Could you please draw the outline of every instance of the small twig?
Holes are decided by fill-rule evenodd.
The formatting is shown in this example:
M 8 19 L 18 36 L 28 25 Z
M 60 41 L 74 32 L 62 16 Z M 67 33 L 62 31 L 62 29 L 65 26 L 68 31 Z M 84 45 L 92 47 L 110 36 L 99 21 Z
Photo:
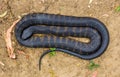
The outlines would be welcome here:
M 89 0 L 89 4 L 91 4 L 93 0 Z
M 94 72 L 93 73 L 92 77 L 97 77 L 98 72 L 96 71 Z
M 19 50 L 17 52 L 20 54 L 26 55 L 27 54 L 23 51 Z
M 41 2 L 45 3 L 45 0 L 41 0 Z
M 90 8 L 90 4 L 94 1 L 93 0 L 89 0 L 88 7 L 89 8 Z
M 27 59 L 29 59 L 29 55 L 27 55 L 24 51 L 18 50 L 17 52 L 20 54 L 24 55 L 26 58 Z
M 6 11 L 2 14 L 0 14 L 0 18 L 1 18 L 7 15 L 7 11 Z
M 5 35 L 5 40 L 8 54 L 10 58 L 16 58 L 16 57 L 14 53 L 14 48 L 12 47 L 11 34 L 12 30 L 15 25 L 20 19 L 19 19 L 15 21 L 14 21 L 10 28 L 8 29 Z
M 4 63 L 0 61 L 0 63 L 3 67 L 5 64 Z

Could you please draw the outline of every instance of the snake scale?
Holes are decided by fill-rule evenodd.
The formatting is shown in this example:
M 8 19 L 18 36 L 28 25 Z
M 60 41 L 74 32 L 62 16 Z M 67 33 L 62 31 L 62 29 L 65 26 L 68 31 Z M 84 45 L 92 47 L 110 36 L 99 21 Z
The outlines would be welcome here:
M 45 48 L 56 48 L 57 51 L 61 51 L 80 58 L 88 60 L 93 59 L 101 55 L 106 49 L 109 43 L 109 34 L 107 29 L 103 23 L 97 19 L 90 17 L 79 17 L 71 16 L 59 15 L 43 13 L 34 13 L 30 14 L 23 16 L 21 20 L 16 24 L 15 33 L 16 38 L 19 43 L 24 46 L 38 48 L 38 47 Z M 89 38 L 91 40 L 87 43 L 79 41 L 69 38 L 66 36 L 77 37 Z M 40 61 L 44 55 L 50 52 L 50 50 L 41 55 Z M 44 36 L 34 36 L 34 34 L 44 34 Z

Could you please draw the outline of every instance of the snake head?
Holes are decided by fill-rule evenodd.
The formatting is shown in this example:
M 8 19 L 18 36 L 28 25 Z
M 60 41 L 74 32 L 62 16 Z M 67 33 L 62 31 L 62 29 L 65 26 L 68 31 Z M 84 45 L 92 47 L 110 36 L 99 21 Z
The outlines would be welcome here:
M 22 39 L 26 40 L 26 39 L 30 38 L 33 34 L 32 31 L 24 30 L 22 34 Z

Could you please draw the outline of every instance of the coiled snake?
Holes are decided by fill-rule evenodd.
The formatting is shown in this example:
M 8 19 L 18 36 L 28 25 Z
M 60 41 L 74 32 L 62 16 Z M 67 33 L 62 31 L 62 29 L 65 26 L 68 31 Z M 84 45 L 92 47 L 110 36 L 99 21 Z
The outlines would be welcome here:
M 108 45 L 109 41 L 109 34 L 104 24 L 98 20 L 94 18 L 88 17 L 78 17 L 70 16 L 58 15 L 50 14 L 36 13 L 32 13 L 34 14 L 29 14 L 23 17 L 16 25 L 15 31 L 15 35 L 17 40 L 20 44 L 28 47 L 32 47 L 36 48 L 37 47 L 52 48 L 56 48 L 57 51 L 61 51 L 78 57 L 83 59 L 87 59 L 87 60 L 95 58 L 101 55 L 106 49 Z M 67 38 L 67 36 L 78 37 L 82 37 L 89 38 L 90 40 L 90 42 L 86 43 L 71 39 L 72 38 Z M 40 37 L 38 36 L 31 37 L 34 35 L 32 34 L 45 34 L 45 35 Z M 50 52 L 50 50 L 49 50 L 43 54 L 40 59 L 41 60 L 44 55 Z

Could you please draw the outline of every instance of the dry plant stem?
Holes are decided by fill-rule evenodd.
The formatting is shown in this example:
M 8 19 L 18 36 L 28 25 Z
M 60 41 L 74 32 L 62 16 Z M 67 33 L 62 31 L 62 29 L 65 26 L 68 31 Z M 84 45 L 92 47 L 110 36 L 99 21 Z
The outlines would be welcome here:
M 19 19 L 15 21 L 14 21 L 10 28 L 8 29 L 5 35 L 5 40 L 8 54 L 10 58 L 16 58 L 14 51 L 14 48 L 12 46 L 11 35 L 12 29 L 13 29 L 15 25 L 20 19 Z
M 25 52 L 18 50 L 17 52 L 20 54 L 26 55 Z
M 96 70 L 95 73 L 94 71 L 92 77 L 97 77 L 97 73 L 98 74 Z
M 89 0 L 89 4 L 91 4 L 93 0 Z
M 29 55 L 24 52 L 25 51 L 17 50 L 18 54 L 24 55 L 26 58 L 27 59 L 29 59 Z
M 1 61 L 0 60 L 0 65 L 4 66 L 5 64 Z
M 97 77 L 98 75 L 98 71 L 94 71 L 92 72 L 89 70 L 87 70 L 85 76 L 83 77 Z
M 7 11 L 6 11 L 2 14 L 0 14 L 0 18 L 1 18 L 7 15 Z

